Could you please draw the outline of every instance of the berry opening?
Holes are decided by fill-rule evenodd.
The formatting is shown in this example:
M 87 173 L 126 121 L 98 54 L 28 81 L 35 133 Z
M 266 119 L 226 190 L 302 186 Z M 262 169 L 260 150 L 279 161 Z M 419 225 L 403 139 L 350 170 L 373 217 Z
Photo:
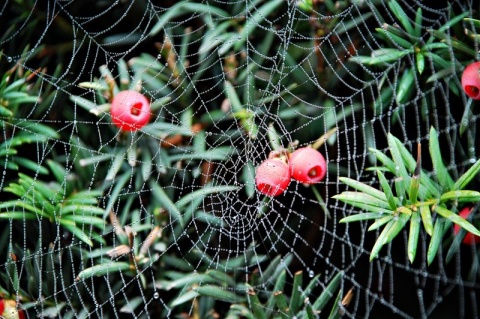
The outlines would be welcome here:
M 308 175 L 310 177 L 314 178 L 320 175 L 321 175 L 322 170 L 321 167 L 317 166 L 313 167 L 313 168 L 309 170 Z
M 140 114 L 142 107 L 142 103 L 140 102 L 138 102 L 133 104 L 130 110 L 130 113 L 135 116 L 138 116 Z
M 471 85 L 467 85 L 465 86 L 465 90 L 467 94 L 467 95 L 472 96 L 477 96 L 479 94 L 480 90 L 478 87 Z

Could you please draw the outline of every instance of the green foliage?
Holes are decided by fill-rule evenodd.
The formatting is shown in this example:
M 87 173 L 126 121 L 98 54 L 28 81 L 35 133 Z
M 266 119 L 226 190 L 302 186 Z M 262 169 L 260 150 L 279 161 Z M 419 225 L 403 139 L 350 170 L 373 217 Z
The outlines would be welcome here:
M 355 189 L 356 192 L 346 191 L 332 197 L 366 212 L 344 217 L 340 222 L 345 223 L 366 220 L 375 220 L 368 230 L 371 231 L 384 227 L 371 251 L 370 260 L 378 257 L 381 248 L 392 241 L 406 226 L 410 221 L 409 235 L 407 251 L 410 262 L 414 261 L 418 246 L 418 238 L 422 223 L 427 234 L 431 236 L 430 244 L 427 253 L 428 265 L 432 262 L 436 255 L 444 235 L 453 223 L 480 237 L 480 231 L 466 220 L 457 214 L 459 205 L 480 202 L 480 192 L 472 190 L 463 190 L 468 184 L 480 171 L 480 160 L 454 182 L 447 169 L 442 158 L 436 130 L 432 127 L 430 131 L 429 151 L 435 173 L 432 177 L 421 168 L 420 145 L 418 151 L 417 162 L 401 141 L 392 135 L 388 134 L 388 141 L 391 158 L 384 154 L 379 150 L 374 149 L 370 150 L 382 165 L 369 170 L 375 170 L 381 187 L 380 191 L 364 183 L 348 178 L 339 178 L 343 183 Z M 388 181 L 382 171 L 391 173 L 395 181 L 395 195 Z
M 287 267 L 291 260 L 291 256 L 282 259 L 278 255 L 262 270 L 256 269 L 249 282 L 242 283 L 243 276 L 239 274 L 235 275 L 227 271 L 209 270 L 204 273 L 194 273 L 186 276 L 178 272 L 170 272 L 166 275 L 167 279 L 156 282 L 156 287 L 161 290 L 169 291 L 178 290 L 178 294 L 169 306 L 173 308 L 193 305 L 193 317 L 210 318 L 216 306 L 212 301 L 222 301 L 229 304 L 229 310 L 225 318 L 254 318 L 258 319 L 277 318 L 318 318 L 318 314 L 329 304 L 334 302 L 328 318 L 337 318 L 341 317 L 340 304 L 340 299 L 343 295 L 343 272 L 338 272 L 328 283 L 324 288 L 321 284 L 318 275 L 312 278 L 304 288 L 303 283 L 303 271 L 295 272 L 290 288 L 287 282 L 288 277 Z M 321 293 L 315 296 L 314 291 L 318 291 L 321 286 Z M 348 302 L 342 300 L 342 306 L 347 306 Z M 286 289 L 291 289 L 291 294 L 286 294 Z M 261 273 L 261 278 L 257 275 Z
M 101 217 L 105 211 L 97 206 L 97 199 L 101 194 L 101 192 L 88 190 L 77 190 L 74 185 L 75 181 L 72 175 L 69 176 L 64 168 L 57 163 L 48 160 L 48 165 L 53 175 L 57 178 L 56 182 L 47 183 L 34 179 L 27 175 L 19 172 L 19 179 L 14 183 L 10 183 L 8 187 L 5 187 L 4 191 L 15 195 L 19 199 L 5 201 L 0 204 L 0 219 L 15 220 L 24 221 L 28 220 L 40 222 L 45 220 L 55 225 L 58 225 L 74 234 L 77 238 L 90 246 L 93 246 L 92 238 L 104 244 L 104 242 L 100 235 L 93 229 L 104 230 L 105 222 Z
M 473 32 L 466 29 L 469 36 L 465 36 L 461 27 L 462 21 L 468 22 L 473 20 L 466 17 L 472 13 L 466 11 L 456 16 L 453 10 L 449 11 L 450 20 L 437 29 L 427 29 L 428 32 L 424 33 L 422 7 L 417 9 L 414 22 L 404 10 L 398 1 L 388 1 L 388 6 L 394 17 L 394 23 L 390 24 L 386 22 L 376 29 L 375 42 L 383 44 L 380 48 L 371 51 L 370 55 L 359 55 L 352 57 L 350 61 L 361 64 L 373 71 L 383 70 L 381 79 L 373 79 L 381 92 L 373 102 L 372 107 L 378 115 L 393 105 L 405 106 L 422 97 L 422 114 L 424 118 L 428 117 L 429 102 L 420 94 L 429 90 L 439 81 L 445 81 L 450 89 L 455 95 L 460 96 L 462 91 L 461 84 L 456 76 L 463 70 L 464 66 L 470 63 L 472 59 L 477 59 L 477 54 L 474 49 L 475 43 L 471 35 Z M 393 118 L 394 123 L 398 121 L 400 108 L 396 108 Z M 470 111 L 467 107 L 462 123 L 472 116 Z M 462 124 L 460 132 L 465 132 L 466 124 Z
M 22 119 L 23 114 L 27 114 L 26 110 L 33 107 L 38 108 L 42 108 L 47 101 L 42 100 L 41 95 L 44 94 L 49 98 L 52 94 L 51 86 L 40 91 L 41 81 L 37 74 L 38 70 L 34 72 L 25 70 L 17 64 L 4 73 L 0 81 L 0 129 L 3 133 L 0 139 L 0 168 L 5 169 L 14 170 L 27 169 L 42 175 L 48 174 L 48 170 L 42 165 L 34 161 L 27 156 L 20 155 L 22 149 L 36 145 L 45 145 L 52 139 L 58 138 L 59 134 L 52 128 L 47 125 L 39 123 L 31 123 Z M 0 191 L 3 185 L 0 183 Z M 2 59 L 0 51 L 0 61 Z

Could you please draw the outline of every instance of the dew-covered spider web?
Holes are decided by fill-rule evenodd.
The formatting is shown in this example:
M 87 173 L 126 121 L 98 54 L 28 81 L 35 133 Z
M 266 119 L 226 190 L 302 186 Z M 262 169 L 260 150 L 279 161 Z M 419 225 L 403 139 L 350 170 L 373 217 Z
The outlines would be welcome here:
M 409 223 L 370 262 L 371 252 L 383 228 L 368 231 L 375 219 L 341 224 L 341 218 L 370 212 L 332 197 L 353 189 L 340 180 L 345 177 L 382 190 L 374 168 L 379 166 L 392 190 L 402 185 L 398 177 L 385 170 L 373 149 L 390 159 L 389 132 L 417 159 L 419 143 L 425 178 L 436 179 L 429 150 L 431 128 L 436 130 L 445 167 L 454 182 L 478 160 L 479 152 L 477 139 L 478 105 L 464 93 L 460 81 L 464 66 L 478 59 L 478 1 L 299 0 L 177 1 L 5 0 L 0 7 L 0 301 L 13 300 L 0 316 L 71 318 L 479 318 L 480 246 L 456 242 L 452 224 L 433 230 L 443 238 L 431 261 L 427 257 L 432 236 L 421 226 L 414 261 L 409 261 Z M 326 176 L 319 184 L 303 184 L 293 178 L 281 196 L 267 197 L 255 187 L 256 168 L 272 154 L 288 154 L 296 148 L 315 146 L 328 163 Z M 111 122 L 110 104 L 116 93 L 129 89 L 143 93 L 151 103 L 149 123 L 137 131 L 123 132 Z M 474 175 L 467 189 L 478 190 L 479 179 Z

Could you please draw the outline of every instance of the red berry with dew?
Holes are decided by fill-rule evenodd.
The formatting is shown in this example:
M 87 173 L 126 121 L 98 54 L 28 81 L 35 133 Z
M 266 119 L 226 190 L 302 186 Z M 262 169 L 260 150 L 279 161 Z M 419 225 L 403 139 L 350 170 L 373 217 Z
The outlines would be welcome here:
M 317 183 L 323 180 L 326 174 L 326 162 L 322 154 L 318 151 L 310 147 L 306 147 L 298 149 L 291 154 L 289 159 L 290 169 L 290 173 L 292 177 L 299 182 L 308 184 L 312 184 Z
M 266 160 L 257 168 L 255 180 L 257 189 L 261 193 L 268 196 L 277 196 L 281 194 L 285 191 L 288 186 L 290 182 L 290 173 L 289 166 L 285 162 L 280 159 L 276 158 L 272 158 Z
M 462 85 L 463 89 L 468 96 L 473 99 L 478 100 L 480 99 L 480 62 L 475 62 L 470 64 L 464 69 L 461 80 Z
M 123 131 L 135 131 L 140 129 L 148 123 L 150 119 L 150 102 L 146 97 L 137 91 L 130 90 L 126 90 L 118 93 L 112 100 L 110 112 L 113 123 Z
M 480 236 L 477 236 L 469 232 L 468 231 L 462 241 L 463 244 L 468 245 L 475 245 L 479 243 L 480 243 Z M 459 216 L 460 216 L 465 219 L 467 219 L 471 213 L 472 211 L 472 207 L 465 207 L 459 212 Z M 456 236 L 460 231 L 461 227 L 459 225 L 455 224 L 454 225 L 454 232 Z

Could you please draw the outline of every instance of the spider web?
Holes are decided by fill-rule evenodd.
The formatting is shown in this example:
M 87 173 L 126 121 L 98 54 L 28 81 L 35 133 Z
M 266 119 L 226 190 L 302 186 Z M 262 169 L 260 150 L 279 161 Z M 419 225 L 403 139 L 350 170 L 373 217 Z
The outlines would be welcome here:
M 30 317 L 86 318 L 148 317 L 195 318 L 225 317 L 230 310 L 230 294 L 244 296 L 250 284 L 258 294 L 271 292 L 283 268 L 287 276 L 285 291 L 292 290 L 294 273 L 301 270 L 315 284 L 308 294 L 313 301 L 341 271 L 341 299 L 350 291 L 353 299 L 340 303 L 342 317 L 437 318 L 479 318 L 478 249 L 463 246 L 448 264 L 442 247 L 432 265 L 426 265 L 427 235 L 421 232 L 415 263 L 408 262 L 406 230 L 381 251 L 379 258 L 368 260 L 379 231 L 367 232 L 370 223 L 339 224 L 339 220 L 359 211 L 332 198 L 346 189 L 338 180 L 342 175 L 379 187 L 368 167 L 377 165 L 368 148 L 373 147 L 388 153 L 387 134 L 392 131 L 414 155 L 417 143 L 427 145 L 431 125 L 438 130 L 450 173 L 457 178 L 477 159 L 476 130 L 478 115 L 471 113 L 466 134 L 458 135 L 466 97 L 454 94 L 451 83 L 459 83 L 459 74 L 453 73 L 422 88 L 417 74 L 413 91 L 403 103 L 381 98 L 385 91 L 396 89 L 407 66 L 416 65 L 411 54 L 380 67 L 357 63 L 351 58 L 370 55 L 386 45 L 376 34 L 375 28 L 399 22 L 385 1 L 314 1 L 313 9 L 303 9 L 298 1 L 55 1 L 6 1 L 0 10 L 3 35 L 0 42 L 1 71 L 11 77 L 33 72 L 26 89 L 36 102 L 18 105 L 12 115 L 3 114 L 1 143 L 23 135 L 30 139 L 13 153 L 14 145 L 4 143 L 0 187 L 1 203 L 18 200 L 16 206 L 2 206 L 1 213 L 28 212 L 19 202 L 33 203 L 37 210 L 36 219 L 3 218 L 0 222 L 0 298 L 17 299 Z M 327 177 L 313 187 L 292 181 L 283 195 L 269 198 L 255 190 L 255 169 L 272 151 L 292 145 L 309 146 L 334 129 L 318 149 L 328 162 Z M 130 88 L 140 91 L 152 101 L 151 123 L 135 133 L 122 133 L 112 125 L 108 109 L 111 93 Z M 475 4 L 468 1 L 439 2 L 399 1 L 403 9 L 413 19 L 418 8 L 423 9 L 422 38 L 452 19 L 452 11 L 473 15 Z M 87 206 L 87 198 L 93 198 L 100 213 L 83 208 L 72 209 L 73 215 L 102 218 L 105 224 L 76 224 L 83 233 L 76 233 L 60 222 L 61 216 L 41 215 L 51 207 L 65 207 L 79 191 L 87 195 L 75 204 Z M 30 190 L 17 196 L 8 190 L 19 180 L 19 172 L 32 177 Z M 214 293 L 197 289 L 220 285 L 226 294 L 214 303 Z M 38 200 L 37 185 L 52 189 L 52 198 Z M 438 74 L 439 69 L 427 59 L 424 73 Z M 249 310 L 254 306 L 249 298 L 238 301 Z M 223 287 L 211 277 L 224 275 Z M 274 305 L 266 303 L 266 310 L 274 311 Z M 275 315 L 288 315 L 277 309 Z M 449 46 L 452 62 L 455 53 Z

